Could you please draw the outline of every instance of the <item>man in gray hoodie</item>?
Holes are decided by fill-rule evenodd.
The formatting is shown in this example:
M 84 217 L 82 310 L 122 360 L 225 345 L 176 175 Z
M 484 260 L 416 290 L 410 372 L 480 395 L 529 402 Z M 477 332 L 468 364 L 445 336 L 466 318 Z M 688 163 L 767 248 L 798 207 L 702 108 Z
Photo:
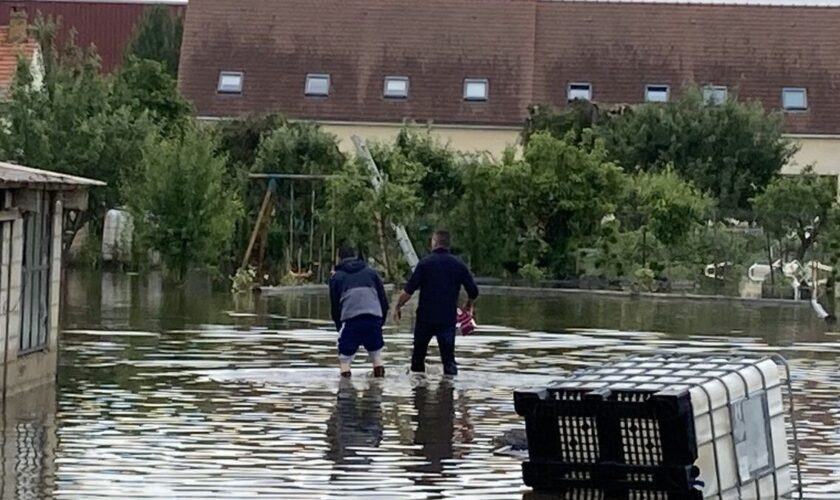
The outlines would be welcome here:
M 356 253 L 352 247 L 344 245 L 339 249 L 339 262 L 329 283 L 332 319 L 339 333 L 338 346 L 341 377 L 351 377 L 350 366 L 359 346 L 364 346 L 370 357 L 373 364 L 374 377 L 384 377 L 384 365 L 381 352 L 384 346 L 382 328 L 388 311 L 389 305 L 382 281 L 378 274 L 367 266 L 364 261 L 356 257 Z

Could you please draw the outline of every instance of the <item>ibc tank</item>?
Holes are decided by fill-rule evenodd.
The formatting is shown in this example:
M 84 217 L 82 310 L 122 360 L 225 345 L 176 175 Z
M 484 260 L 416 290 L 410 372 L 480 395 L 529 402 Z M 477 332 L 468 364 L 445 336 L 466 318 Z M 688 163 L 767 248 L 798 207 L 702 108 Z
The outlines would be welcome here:
M 104 262 L 121 263 L 127 263 L 130 259 L 132 246 L 133 226 L 133 221 L 131 216 L 127 211 L 116 209 L 111 209 L 106 214 L 104 225 L 102 240 L 102 258 Z

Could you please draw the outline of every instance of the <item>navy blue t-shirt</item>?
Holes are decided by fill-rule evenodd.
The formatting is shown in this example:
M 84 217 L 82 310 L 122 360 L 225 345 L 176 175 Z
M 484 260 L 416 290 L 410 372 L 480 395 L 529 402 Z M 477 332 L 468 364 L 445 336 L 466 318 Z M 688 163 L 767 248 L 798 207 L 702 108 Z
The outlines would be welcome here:
M 458 258 L 445 249 L 436 249 L 429 255 L 420 260 L 405 287 L 405 293 L 412 294 L 419 289 L 420 291 L 417 319 L 418 323 L 437 325 L 447 325 L 454 324 L 457 318 L 458 298 L 462 285 L 466 291 L 469 298 L 474 299 L 478 297 L 479 292 L 471 273 L 465 264 Z

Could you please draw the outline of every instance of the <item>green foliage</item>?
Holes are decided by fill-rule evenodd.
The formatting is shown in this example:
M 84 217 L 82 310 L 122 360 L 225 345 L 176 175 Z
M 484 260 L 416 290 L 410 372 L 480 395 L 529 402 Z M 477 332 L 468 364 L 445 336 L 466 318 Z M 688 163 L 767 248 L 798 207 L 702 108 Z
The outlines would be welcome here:
M 528 284 L 532 286 L 538 286 L 545 278 L 545 270 L 532 263 L 528 263 L 520 268 L 519 273 L 522 278 L 525 279 Z
M 766 190 L 752 200 L 757 220 L 774 238 L 781 239 L 793 234 L 798 240 L 799 244 L 795 257 L 801 261 L 832 218 L 836 200 L 836 185 L 831 179 L 821 177 L 808 170 L 799 175 L 777 177 L 768 185 Z
M 122 68 L 117 72 L 111 88 L 112 105 L 116 107 L 126 107 L 136 116 L 147 112 L 162 129 L 169 131 L 173 128 L 184 124 L 191 111 L 191 105 L 177 92 L 177 83 L 174 77 L 169 74 L 159 62 L 147 59 L 138 59 L 132 56 L 127 58 Z
M 462 242 L 466 259 L 476 273 L 487 275 L 499 275 L 505 272 L 515 273 L 519 265 L 519 245 L 516 237 L 518 229 L 511 202 L 512 194 L 506 187 L 506 181 L 511 171 L 517 168 L 512 157 L 500 165 L 493 162 L 486 157 L 463 157 L 459 167 L 460 175 L 463 192 L 456 205 L 445 220 L 445 224 L 456 236 L 455 243 Z
M 177 78 L 183 29 L 183 19 L 179 16 L 175 15 L 169 7 L 160 4 L 147 7 L 141 20 L 135 28 L 132 38 L 126 50 L 126 61 L 133 59 L 145 59 L 159 62 L 163 68 L 173 79 Z
M 336 230 L 337 239 L 347 241 L 357 246 L 363 255 L 374 256 L 384 268 L 386 258 L 391 266 L 386 270 L 389 278 L 396 278 L 398 274 L 393 263 L 400 257 L 390 224 L 407 224 L 415 220 L 422 206 L 420 193 L 424 170 L 423 164 L 407 159 L 397 147 L 373 143 L 370 148 L 373 157 L 385 180 L 382 188 L 378 193 L 373 189 L 367 167 L 359 160 L 346 162 L 338 175 L 328 181 L 329 203 L 328 215 Z
M 535 262 L 560 276 L 573 271 L 570 250 L 587 241 L 599 226 L 602 219 L 615 209 L 614 203 L 622 190 L 622 173 L 620 168 L 609 162 L 602 142 L 594 139 L 587 133 L 580 139 L 571 131 L 563 140 L 542 132 L 533 136 L 525 149 L 524 160 L 507 168 L 502 189 L 510 190 L 508 199 L 520 226 L 519 236 L 522 246 L 519 262 Z
M 336 138 L 312 122 L 286 122 L 277 117 L 264 117 L 265 123 L 282 122 L 279 127 L 261 134 L 262 138 L 256 152 L 251 172 L 283 174 L 333 174 L 341 169 L 346 160 L 343 154 L 339 151 Z M 282 180 L 278 182 L 279 196 L 268 231 L 267 258 L 279 268 L 279 262 L 286 262 L 282 275 L 296 267 L 298 252 L 311 249 L 315 242 L 309 239 L 317 227 L 323 232 L 330 225 L 323 222 L 323 214 L 327 209 L 327 192 L 325 182 L 318 180 Z M 265 181 L 247 181 L 247 216 L 245 225 L 249 228 L 254 221 L 265 191 Z M 308 250 L 306 259 L 301 258 L 301 264 L 308 262 Z M 292 228 L 290 241 L 289 224 Z M 248 240 L 242 239 L 243 245 Z
M 723 216 L 746 217 L 750 208 L 749 199 L 761 191 L 788 161 L 795 151 L 794 145 L 782 137 L 781 116 L 776 113 L 767 113 L 759 103 L 744 104 L 731 100 L 721 105 L 706 103 L 698 89 L 688 89 L 677 101 L 668 104 L 649 103 L 641 105 L 605 121 L 598 128 L 598 134 L 604 138 L 611 158 L 627 170 L 662 171 L 672 166 L 677 173 L 700 190 L 718 199 Z
M 407 160 L 422 166 L 422 178 L 420 182 L 420 195 L 423 201 L 422 214 L 428 223 L 424 229 L 430 230 L 442 221 L 434 220 L 434 214 L 446 214 L 454 207 L 457 201 L 463 193 L 460 174 L 458 168 L 459 159 L 455 153 L 446 146 L 438 143 L 428 131 L 419 131 L 415 129 L 403 128 L 399 133 L 395 142 L 395 149 Z
M 156 136 L 148 138 L 143 148 L 142 169 L 137 177 L 124 185 L 124 195 L 134 219 L 139 247 L 158 251 L 166 268 L 174 277 L 182 278 L 191 267 L 211 267 L 217 264 L 230 242 L 235 222 L 241 209 L 239 199 L 225 187 L 225 158 L 217 155 L 217 144 L 213 133 L 191 125 L 181 135 L 173 137 Z
M 528 115 L 521 135 L 523 144 L 527 145 L 533 135 L 539 132 L 546 132 L 558 138 L 564 138 L 569 132 L 573 132 L 579 138 L 585 129 L 591 129 L 599 120 L 599 113 L 595 105 L 589 101 L 583 100 L 575 100 L 564 110 L 558 111 L 547 105 L 532 105 L 528 107 Z
M 709 199 L 695 189 L 690 182 L 684 181 L 672 168 L 668 167 L 661 172 L 642 172 L 629 177 L 619 212 L 619 217 L 626 229 L 634 230 L 644 228 L 650 231 L 662 243 L 668 247 L 673 247 L 685 238 L 691 229 L 703 221 L 707 216 L 712 203 Z
M 264 136 L 289 124 L 280 114 L 255 114 L 239 119 L 222 121 L 219 125 L 219 143 L 220 151 L 226 153 L 229 159 L 229 164 L 233 167 L 250 171 L 256 161 L 260 144 Z
M 264 135 L 257 150 L 253 171 L 263 173 L 308 174 L 325 174 L 335 172 L 344 163 L 345 158 L 338 148 L 336 138 L 332 135 L 323 131 L 318 124 L 310 122 L 296 122 L 292 123 L 284 123 L 279 127 Z
M 64 247 L 69 248 L 75 234 L 85 223 L 92 222 L 91 232 L 99 233 L 106 209 L 121 205 L 119 185 L 125 172 L 137 169 L 141 155 L 141 147 L 146 137 L 157 128 L 144 110 L 126 108 L 111 100 L 110 83 L 99 74 L 98 55 L 92 49 L 80 50 L 71 40 L 60 54 L 51 51 L 47 58 L 52 61 L 51 70 L 46 73 L 44 84 L 39 86 L 34 82 L 31 70 L 26 61 L 19 62 L 10 100 L 3 105 L 2 114 L 7 126 L 0 134 L 0 158 L 22 164 L 105 181 L 109 185 L 91 190 L 88 211 L 70 221 Z M 56 25 L 40 18 L 36 23 L 49 47 Z

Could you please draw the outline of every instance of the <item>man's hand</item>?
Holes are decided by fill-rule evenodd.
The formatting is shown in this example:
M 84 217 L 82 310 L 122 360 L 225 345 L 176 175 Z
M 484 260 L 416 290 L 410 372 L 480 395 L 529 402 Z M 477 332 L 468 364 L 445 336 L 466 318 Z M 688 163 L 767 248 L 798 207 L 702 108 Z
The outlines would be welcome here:
M 410 299 L 412 296 L 404 291 L 402 291 L 397 301 L 394 312 L 394 317 L 397 323 L 401 320 L 401 309 Z
M 470 314 L 472 316 L 474 316 L 475 312 L 475 301 L 472 299 L 468 299 L 464 307 L 464 310 Z

